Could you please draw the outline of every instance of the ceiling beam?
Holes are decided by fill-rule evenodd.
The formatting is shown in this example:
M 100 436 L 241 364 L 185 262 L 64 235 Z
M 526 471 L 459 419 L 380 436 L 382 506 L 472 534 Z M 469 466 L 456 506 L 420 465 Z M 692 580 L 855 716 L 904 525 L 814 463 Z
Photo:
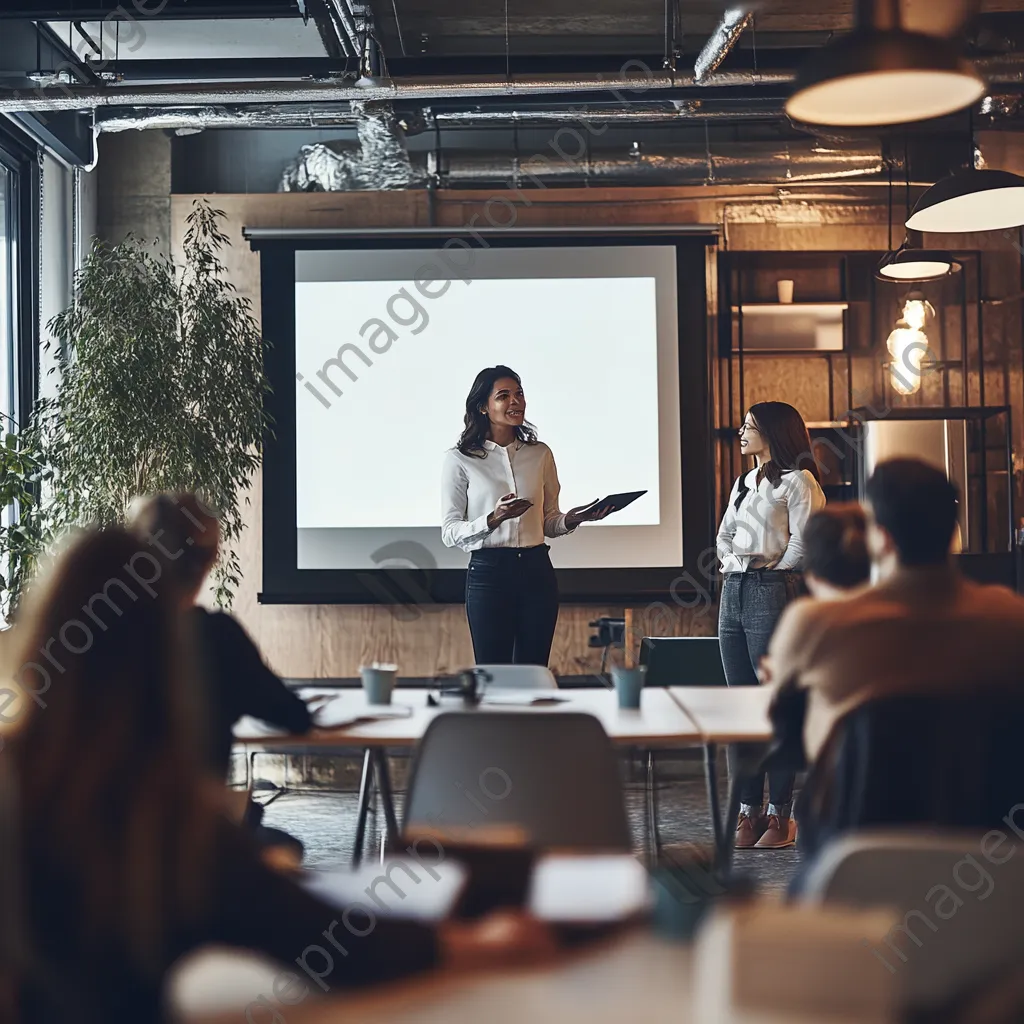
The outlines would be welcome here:
M 131 18 L 138 20 L 145 18 L 170 19 L 243 18 L 301 17 L 301 12 L 298 0 L 83 0 L 77 3 L 56 3 L 51 0 L 10 0 L 0 5 L 0 19 L 67 21 L 70 17 L 80 22 L 103 20 L 110 18 Z

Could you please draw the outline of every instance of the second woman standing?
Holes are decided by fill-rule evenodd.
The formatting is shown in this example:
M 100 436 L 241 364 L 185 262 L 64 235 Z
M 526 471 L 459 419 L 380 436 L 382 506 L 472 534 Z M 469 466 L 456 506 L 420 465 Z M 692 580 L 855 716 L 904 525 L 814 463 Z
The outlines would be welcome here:
M 741 454 L 753 456 L 756 465 L 735 480 L 717 537 L 717 548 L 724 580 L 720 606 L 719 635 L 724 671 L 729 685 L 758 685 L 757 668 L 785 605 L 802 591 L 803 528 L 811 514 L 826 505 L 807 429 L 797 409 L 783 402 L 762 402 L 751 406 L 739 431 Z M 782 848 L 794 844 L 797 830 L 790 813 L 795 776 L 790 772 L 770 773 L 768 813 L 763 812 L 764 774 L 745 781 L 736 835 L 736 847 Z

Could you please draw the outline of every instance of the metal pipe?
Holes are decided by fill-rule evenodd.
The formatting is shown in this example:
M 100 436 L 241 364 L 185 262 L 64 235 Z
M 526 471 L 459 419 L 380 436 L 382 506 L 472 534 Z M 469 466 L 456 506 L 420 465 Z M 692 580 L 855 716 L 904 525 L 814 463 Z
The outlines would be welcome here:
M 331 0 L 311 0 L 309 11 L 323 43 L 325 49 L 329 56 L 349 58 L 355 55 L 355 51 L 349 44 L 348 38 L 336 13 Z
M 580 107 L 496 110 L 433 110 L 428 107 L 423 110 L 424 121 L 445 128 L 476 127 L 491 124 L 509 124 L 543 126 L 567 123 L 619 123 L 634 124 L 736 119 L 749 120 L 775 120 L 784 116 L 784 105 L 782 100 L 746 101 L 739 104 L 724 101 L 717 103 L 698 99 L 631 105 L 624 107 Z
M 694 66 L 694 78 L 700 82 L 718 69 L 753 18 L 753 11 L 747 7 L 736 7 L 727 10 L 696 59 Z
M 406 134 L 414 134 L 428 127 L 461 128 L 509 125 L 554 126 L 564 124 L 664 124 L 711 120 L 777 120 L 784 116 L 782 100 L 746 101 L 738 104 L 727 101 L 678 100 L 661 103 L 633 104 L 625 108 L 596 106 L 582 107 L 493 110 L 433 110 L 428 107 L 413 115 L 405 115 Z M 187 108 L 110 108 L 97 113 L 96 130 L 106 133 L 150 129 L 175 130 L 217 128 L 319 128 L 355 126 L 359 117 L 350 104 L 318 106 L 294 105 L 257 106 L 214 106 Z
M 192 85 L 161 85 L 91 88 L 60 86 L 0 95 L 0 112 L 76 110 L 113 106 L 203 106 L 240 104 L 323 103 L 368 100 L 394 101 L 450 98 L 523 96 L 559 93 L 613 92 L 639 95 L 645 92 L 698 86 L 696 78 L 648 70 L 644 73 L 525 76 L 511 80 L 501 76 L 473 79 L 404 78 L 365 86 L 332 82 L 203 83 Z M 703 87 L 737 88 L 787 84 L 793 81 L 793 72 L 732 72 L 711 74 L 699 83 Z
M 360 38 L 353 18 L 347 4 L 342 0 L 325 0 L 335 12 L 348 38 L 352 54 L 358 57 L 360 53 Z

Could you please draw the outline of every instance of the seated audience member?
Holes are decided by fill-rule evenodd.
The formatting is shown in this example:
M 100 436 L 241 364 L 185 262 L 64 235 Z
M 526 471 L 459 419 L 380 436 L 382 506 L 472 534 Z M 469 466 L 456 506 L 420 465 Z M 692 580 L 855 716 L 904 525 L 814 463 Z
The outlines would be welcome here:
M 848 598 L 863 589 L 870 580 L 870 562 L 866 538 L 866 517 L 860 505 L 855 503 L 842 503 L 828 506 L 810 516 L 804 530 L 804 582 L 813 598 L 830 601 Z M 806 710 L 806 690 L 798 689 L 791 679 L 785 687 L 778 687 L 770 711 L 775 739 L 771 753 L 773 763 L 795 770 L 806 768 L 803 734 Z M 774 679 L 773 663 L 766 654 L 759 663 L 759 678 L 763 685 L 771 685 Z
M 785 611 L 768 648 L 771 684 L 779 688 L 794 684 L 808 690 L 804 738 L 808 759 L 813 762 L 821 752 L 835 724 L 850 711 L 872 698 L 919 693 L 949 694 L 989 691 L 1024 694 L 1024 599 L 1004 587 L 977 584 L 962 577 L 949 556 L 957 520 L 957 490 L 941 471 L 915 459 L 894 459 L 880 464 L 866 485 L 867 543 L 877 583 L 840 602 L 802 598 Z
M 147 550 L 161 560 L 163 571 L 176 588 L 194 638 L 201 677 L 204 681 L 211 730 L 207 738 L 211 769 L 220 777 L 227 779 L 233 743 L 233 725 L 246 714 L 294 734 L 306 733 L 313 723 L 310 708 L 267 666 L 243 627 L 228 612 L 210 611 L 196 603 L 220 552 L 220 523 L 214 514 L 195 494 L 162 494 L 136 500 L 129 515 L 134 533 L 147 543 Z M 304 853 L 303 843 L 285 831 L 263 826 L 264 807 L 242 791 L 230 790 L 227 795 L 231 806 L 264 849 L 267 861 L 287 870 L 301 865 Z
M 146 550 L 161 561 L 163 571 L 176 587 L 191 628 L 195 630 L 195 643 L 202 673 L 208 685 L 211 717 L 209 741 L 210 766 L 221 779 L 227 777 L 233 743 L 233 726 L 246 714 L 297 735 L 307 732 L 312 724 L 311 714 L 305 703 L 267 666 L 243 627 L 229 613 L 210 610 L 195 604 L 220 553 L 220 527 L 217 517 L 193 494 L 162 494 L 137 500 L 130 513 L 131 530 L 146 543 Z
M 162 1020 L 161 986 L 175 960 L 203 945 L 218 944 L 252 950 L 278 960 L 305 981 L 300 962 L 309 946 L 329 936 L 339 952 L 310 959 L 311 968 L 331 989 L 392 979 L 439 964 L 505 963 L 551 946 L 541 925 L 506 915 L 470 924 L 445 923 L 437 927 L 356 913 L 348 929 L 339 908 L 327 905 L 263 863 L 247 835 L 223 816 L 216 785 L 204 775 L 199 739 L 202 727 L 182 619 L 172 587 L 143 590 L 131 570 L 140 542 L 124 530 L 114 529 L 81 535 L 58 557 L 48 575 L 27 594 L 12 641 L 4 707 L 0 772 L 0 998 L 0 1019 L 28 1024 L 99 1024 Z M 309 991 L 322 989 L 309 978 Z
M 829 506 L 811 515 L 804 529 L 804 582 L 813 597 L 824 600 L 830 600 L 848 597 L 870 582 L 870 561 L 866 537 L 866 518 L 862 507 L 855 503 L 842 503 Z

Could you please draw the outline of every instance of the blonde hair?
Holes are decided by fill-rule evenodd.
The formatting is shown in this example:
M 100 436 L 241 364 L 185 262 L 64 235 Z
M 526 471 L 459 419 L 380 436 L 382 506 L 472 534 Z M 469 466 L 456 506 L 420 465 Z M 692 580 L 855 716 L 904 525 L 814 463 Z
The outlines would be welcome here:
M 76 949 L 118 948 L 144 972 L 156 975 L 166 966 L 168 936 L 199 916 L 203 906 L 217 812 L 201 771 L 202 709 L 193 690 L 174 592 L 145 546 L 120 528 L 86 532 L 73 540 L 26 596 L 9 652 L 19 702 L 7 706 L 6 748 L 0 756 L 0 792 L 12 791 L 13 801 L 0 828 L 12 830 L 23 908 L 0 906 L 5 944 L 18 944 L 29 962 L 47 962 L 46 947 L 72 964 Z M 30 895 L 56 876 L 75 902 L 60 936 L 36 934 Z

